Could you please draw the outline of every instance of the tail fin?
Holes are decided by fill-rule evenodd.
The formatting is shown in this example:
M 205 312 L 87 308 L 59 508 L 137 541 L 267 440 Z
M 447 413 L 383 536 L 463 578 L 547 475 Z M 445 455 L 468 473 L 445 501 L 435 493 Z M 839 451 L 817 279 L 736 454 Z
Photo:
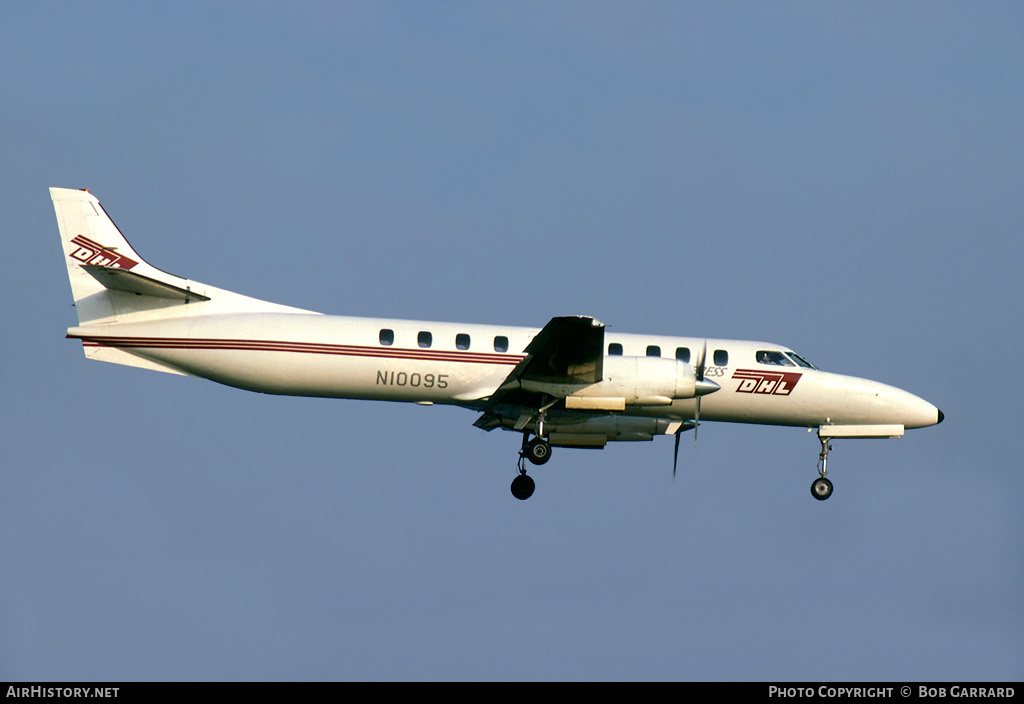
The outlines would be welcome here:
M 135 252 L 96 199 L 86 190 L 50 188 L 59 227 L 71 287 L 80 327 L 69 330 L 69 337 L 82 337 L 84 328 L 100 325 L 105 327 L 119 323 L 154 321 L 178 317 L 234 313 L 312 313 L 307 311 L 262 301 L 171 275 L 148 264 Z M 177 373 L 181 372 L 112 346 L 84 345 L 86 356 L 92 359 Z
M 95 197 L 84 190 L 50 188 L 60 231 L 68 273 L 80 325 L 102 322 L 113 322 L 127 313 L 165 308 L 178 304 L 171 299 L 139 290 L 148 283 L 155 291 L 160 285 L 181 289 L 169 280 L 184 281 L 160 271 L 146 263 L 134 250 L 114 224 Z M 118 296 L 114 292 L 143 294 L 143 301 L 127 295 Z
M 80 326 L 167 318 L 188 315 L 239 312 L 311 312 L 262 301 L 208 286 L 166 273 L 148 264 L 136 253 L 93 195 L 86 190 L 50 188 L 51 194 L 59 226 L 69 278 Z M 201 307 L 188 306 L 193 303 L 204 303 Z

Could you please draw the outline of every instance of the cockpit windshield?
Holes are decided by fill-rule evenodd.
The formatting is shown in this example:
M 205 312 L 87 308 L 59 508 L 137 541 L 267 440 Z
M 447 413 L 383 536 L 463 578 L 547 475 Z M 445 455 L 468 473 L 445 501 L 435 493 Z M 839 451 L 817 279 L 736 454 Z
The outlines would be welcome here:
M 818 369 L 816 367 L 805 360 L 795 353 L 789 350 L 788 356 L 796 362 L 799 366 L 812 369 Z
M 766 365 L 791 367 L 796 366 L 812 369 L 817 369 L 805 360 L 791 351 L 784 352 L 775 350 L 761 350 L 756 352 L 756 359 L 758 363 Z

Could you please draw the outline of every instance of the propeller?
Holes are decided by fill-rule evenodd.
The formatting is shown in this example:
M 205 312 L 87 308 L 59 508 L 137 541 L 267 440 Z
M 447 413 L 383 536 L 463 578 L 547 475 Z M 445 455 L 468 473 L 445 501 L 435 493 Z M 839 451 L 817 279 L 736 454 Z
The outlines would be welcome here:
M 695 367 L 696 386 L 695 395 L 695 406 L 694 419 L 681 422 L 675 433 L 673 465 L 673 480 L 677 472 L 680 437 L 682 432 L 690 429 L 694 429 L 694 441 L 695 447 L 697 442 L 697 429 L 699 425 L 700 409 L 700 402 L 702 396 L 718 391 L 721 387 L 717 383 L 705 379 L 705 366 L 707 346 L 707 341 L 705 338 L 700 355 L 697 359 Z
M 705 380 L 705 366 L 707 346 L 707 341 L 705 338 L 701 353 L 696 365 L 695 370 L 697 385 L 697 392 L 695 400 L 694 435 L 694 445 L 696 448 L 697 442 L 697 434 L 699 426 L 699 421 L 700 407 L 702 392 L 702 385 Z

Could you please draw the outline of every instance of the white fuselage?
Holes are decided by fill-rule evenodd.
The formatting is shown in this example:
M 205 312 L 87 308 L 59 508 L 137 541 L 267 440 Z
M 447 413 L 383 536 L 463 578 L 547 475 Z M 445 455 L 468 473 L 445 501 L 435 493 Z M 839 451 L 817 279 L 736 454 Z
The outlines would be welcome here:
M 529 328 L 332 316 L 315 314 L 262 312 L 192 315 L 160 320 L 93 325 L 69 329 L 69 337 L 82 339 L 87 351 L 119 350 L 163 367 L 248 390 L 274 394 L 445 404 L 479 408 L 508 376 L 539 329 Z M 605 339 L 605 355 L 648 358 L 654 356 L 693 364 L 705 348 L 704 376 L 722 389 L 701 399 L 700 420 L 799 426 L 896 424 L 911 428 L 933 425 L 941 419 L 937 407 L 907 392 L 877 382 L 829 373 L 785 359 L 785 365 L 758 361 L 762 351 L 792 353 L 784 346 L 762 342 L 608 333 Z M 695 399 L 689 398 L 658 406 L 627 405 L 622 415 L 676 421 L 694 418 Z M 661 422 L 652 433 L 663 433 L 671 426 Z

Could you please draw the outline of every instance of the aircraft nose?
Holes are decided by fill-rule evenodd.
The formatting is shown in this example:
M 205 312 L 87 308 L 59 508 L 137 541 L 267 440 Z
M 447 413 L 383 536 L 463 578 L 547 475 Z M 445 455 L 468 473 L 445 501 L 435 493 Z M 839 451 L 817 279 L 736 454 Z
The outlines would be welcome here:
M 889 412 L 895 414 L 906 428 L 915 428 L 926 427 L 938 424 L 943 420 L 943 414 L 936 406 L 906 391 L 896 390 L 896 392 L 880 396 L 881 406 L 888 406 Z
M 940 423 L 943 419 L 943 415 L 940 409 L 924 400 L 917 397 L 913 397 L 913 402 L 908 404 L 907 415 L 905 426 L 909 428 L 931 426 Z
M 938 416 L 937 424 L 942 422 L 944 420 L 944 416 L 943 412 L 939 408 L 937 418 Z

